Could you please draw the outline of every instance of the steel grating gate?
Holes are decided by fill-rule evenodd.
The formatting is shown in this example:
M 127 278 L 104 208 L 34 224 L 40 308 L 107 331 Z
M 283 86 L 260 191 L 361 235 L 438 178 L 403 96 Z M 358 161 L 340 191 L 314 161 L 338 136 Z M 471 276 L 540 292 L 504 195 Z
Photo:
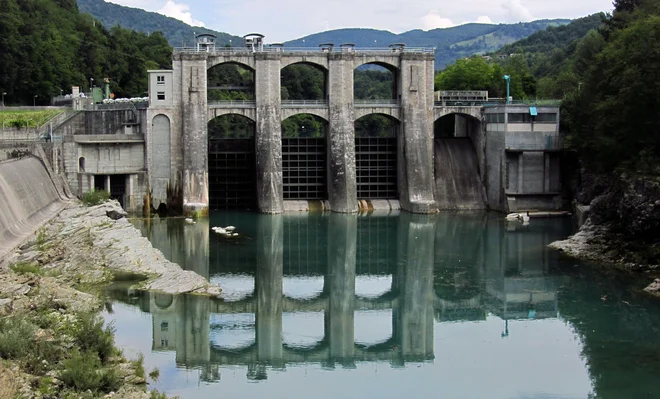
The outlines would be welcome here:
M 358 137 L 356 140 L 356 163 L 357 195 L 358 199 L 397 199 L 397 146 L 396 137 Z
M 327 199 L 327 147 L 325 138 L 282 138 L 282 145 L 283 199 L 317 200 Z
M 209 141 L 209 203 L 210 209 L 250 209 L 256 207 L 256 169 L 255 144 L 253 139 L 215 139 Z

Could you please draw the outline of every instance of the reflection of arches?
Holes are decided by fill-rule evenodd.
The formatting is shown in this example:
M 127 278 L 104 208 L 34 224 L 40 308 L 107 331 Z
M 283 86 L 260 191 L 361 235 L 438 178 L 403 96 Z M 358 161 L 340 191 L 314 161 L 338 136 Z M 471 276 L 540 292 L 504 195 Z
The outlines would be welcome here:
M 172 304 L 174 299 L 174 296 L 170 294 L 160 293 L 156 293 L 154 296 L 154 301 L 157 307 L 164 310 L 165 309 L 169 308 Z
M 318 101 L 327 99 L 328 69 L 324 66 L 313 62 L 305 61 L 298 61 L 300 62 L 291 63 L 281 69 L 281 97 L 283 101 L 310 100 L 316 100 Z
M 328 121 L 311 114 L 299 114 L 282 121 L 282 159 L 283 191 L 284 199 L 309 200 L 322 200 L 327 199 L 327 137 Z
M 78 165 L 79 169 L 78 171 L 84 173 L 85 171 L 85 157 L 81 157 L 80 156 Z
M 397 174 L 397 164 L 398 160 L 397 149 L 397 138 L 400 127 L 399 121 L 389 115 L 379 114 L 370 114 L 355 121 L 355 146 L 356 168 L 357 194 L 358 199 L 398 199 Z
M 209 208 L 214 209 L 250 209 L 256 205 L 256 177 L 255 134 L 256 124 L 251 119 L 239 114 L 224 114 L 208 122 L 208 146 L 209 156 L 208 160 L 209 174 Z

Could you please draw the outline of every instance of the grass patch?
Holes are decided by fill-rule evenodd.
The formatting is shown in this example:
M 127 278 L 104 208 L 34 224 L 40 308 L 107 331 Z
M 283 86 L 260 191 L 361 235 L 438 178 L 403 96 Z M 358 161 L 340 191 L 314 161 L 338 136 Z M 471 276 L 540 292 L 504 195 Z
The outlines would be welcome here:
M 39 127 L 52 118 L 63 112 L 62 110 L 27 110 L 25 111 L 0 111 L 0 126 L 21 128 L 32 127 Z
M 99 190 L 97 191 L 90 191 L 83 194 L 82 200 L 85 205 L 90 206 L 98 205 L 107 201 L 110 199 L 110 193 L 104 190 Z
M 17 262 L 9 265 L 10 269 L 16 273 L 20 275 L 29 274 L 29 273 L 37 275 L 44 275 L 44 270 L 39 266 L 37 262 Z
M 82 353 L 78 351 L 74 351 L 72 357 L 64 361 L 64 370 L 61 374 L 60 377 L 65 386 L 72 388 L 78 391 L 107 392 L 117 390 L 121 384 L 121 380 L 114 368 L 103 368 L 100 360 L 96 353 L 89 351 Z
M 134 366 L 135 370 L 135 375 L 143 379 L 145 378 L 146 374 L 145 375 L 144 362 L 144 355 L 140 352 L 137 359 L 133 361 L 132 362 Z
M 149 374 L 150 379 L 155 382 L 158 381 L 160 374 L 160 372 L 158 368 L 154 368 Z

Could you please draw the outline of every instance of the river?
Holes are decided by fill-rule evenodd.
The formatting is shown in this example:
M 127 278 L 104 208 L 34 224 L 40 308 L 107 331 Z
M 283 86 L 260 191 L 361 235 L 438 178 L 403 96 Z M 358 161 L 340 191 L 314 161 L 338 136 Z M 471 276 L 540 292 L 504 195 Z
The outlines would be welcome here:
M 659 398 L 657 372 L 660 368 L 660 301 L 638 292 L 641 282 L 623 275 L 598 270 L 545 248 L 550 242 L 567 237 L 574 229 L 569 219 L 533 219 L 528 226 L 504 221 L 502 215 L 491 213 L 376 216 L 302 213 L 273 216 L 224 211 L 190 226 L 181 219 L 134 220 L 135 224 L 166 257 L 222 286 L 221 298 L 130 292 L 118 284 L 108 290 L 108 305 L 103 317 L 115 323 L 117 343 L 131 358 L 144 353 L 147 372 L 157 367 L 161 376 L 148 386 L 182 398 L 488 398 Z M 209 227 L 235 225 L 239 236 L 226 239 L 212 232 Z

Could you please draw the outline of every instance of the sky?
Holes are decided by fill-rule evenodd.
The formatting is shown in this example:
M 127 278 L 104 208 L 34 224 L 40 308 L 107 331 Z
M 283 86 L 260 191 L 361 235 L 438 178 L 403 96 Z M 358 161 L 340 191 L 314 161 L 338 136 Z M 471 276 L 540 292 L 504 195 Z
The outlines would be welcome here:
M 322 31 L 344 28 L 373 28 L 399 33 L 415 29 L 427 30 L 454 26 L 470 22 L 491 23 L 510 23 L 530 21 L 540 19 L 577 18 L 602 11 L 612 11 L 612 0 L 396 0 L 248 0 L 105 0 L 113 3 L 157 12 L 183 21 L 189 24 L 241 36 L 255 31 L 266 35 L 267 42 L 284 42 Z

